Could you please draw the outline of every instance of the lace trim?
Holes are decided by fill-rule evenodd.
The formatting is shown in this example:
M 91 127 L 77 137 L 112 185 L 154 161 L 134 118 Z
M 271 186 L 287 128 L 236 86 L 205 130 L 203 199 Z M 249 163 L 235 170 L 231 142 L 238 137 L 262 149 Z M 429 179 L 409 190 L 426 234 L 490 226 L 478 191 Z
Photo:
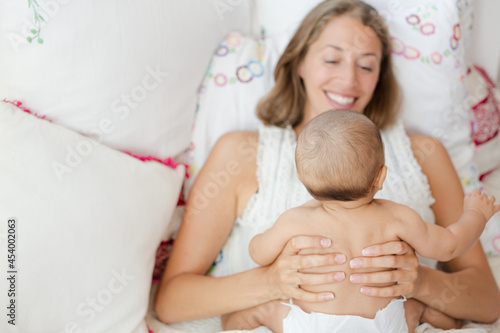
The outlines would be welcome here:
M 391 131 L 392 140 L 390 140 L 391 144 L 399 145 L 398 149 L 393 149 L 396 159 L 399 154 L 405 154 L 403 161 L 408 161 L 411 165 L 414 171 L 413 176 L 414 181 L 411 183 L 418 184 L 423 191 L 412 192 L 421 200 L 424 200 L 429 208 L 431 206 L 435 203 L 435 199 L 432 194 L 427 176 L 422 172 L 422 168 L 415 158 L 411 145 L 411 141 L 409 137 L 406 133 L 402 122 L 398 122 Z M 401 165 L 401 163 L 396 163 L 397 165 Z M 401 162 L 401 159 L 397 160 Z
M 256 157 L 256 175 L 258 187 L 257 192 L 252 195 L 248 202 L 246 207 L 241 216 L 237 217 L 234 224 L 241 224 L 239 225 L 248 224 L 243 221 L 250 221 L 251 219 L 250 215 L 254 210 L 259 198 L 263 192 L 263 179 L 262 171 L 264 148 L 265 145 L 264 134 L 266 128 L 264 124 L 259 124 L 258 131 L 258 143 Z

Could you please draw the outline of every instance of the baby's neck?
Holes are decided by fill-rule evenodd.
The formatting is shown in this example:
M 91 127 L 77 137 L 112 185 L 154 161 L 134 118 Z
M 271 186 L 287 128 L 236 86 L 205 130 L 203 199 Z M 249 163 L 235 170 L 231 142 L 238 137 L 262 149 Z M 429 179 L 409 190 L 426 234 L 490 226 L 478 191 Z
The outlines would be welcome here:
M 350 201 L 327 200 L 322 200 L 321 202 L 323 206 L 326 211 L 351 210 L 355 210 L 364 208 L 368 206 L 373 200 L 373 196 L 369 195 L 368 196 L 358 199 Z

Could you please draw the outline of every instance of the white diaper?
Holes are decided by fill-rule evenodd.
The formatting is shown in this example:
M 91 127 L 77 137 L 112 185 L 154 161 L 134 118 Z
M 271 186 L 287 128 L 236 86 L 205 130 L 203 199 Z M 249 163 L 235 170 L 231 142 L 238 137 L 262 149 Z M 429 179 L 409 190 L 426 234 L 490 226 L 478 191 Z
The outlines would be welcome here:
M 405 317 L 404 303 L 407 299 L 403 297 L 402 299 L 394 299 L 384 308 L 378 311 L 374 319 L 371 319 L 358 316 L 348 315 L 333 315 L 313 312 L 309 314 L 305 312 L 298 306 L 294 304 L 281 303 L 291 307 L 289 314 L 283 321 L 283 333 L 338 333 L 342 332 L 355 333 L 365 333 L 369 332 L 378 333 L 401 333 L 408 332 L 408 329 Z

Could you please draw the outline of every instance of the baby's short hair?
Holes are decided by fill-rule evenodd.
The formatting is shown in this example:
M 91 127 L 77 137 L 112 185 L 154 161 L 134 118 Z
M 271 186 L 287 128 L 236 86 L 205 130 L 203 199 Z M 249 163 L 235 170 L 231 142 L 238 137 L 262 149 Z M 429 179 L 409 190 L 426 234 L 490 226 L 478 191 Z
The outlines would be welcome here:
M 298 139 L 295 157 L 298 177 L 313 197 L 319 200 L 327 200 L 350 201 L 365 197 L 370 191 L 380 168 L 384 165 L 384 155 L 382 139 L 376 126 L 364 115 L 357 112 L 345 110 L 331 110 L 323 113 L 309 121 L 302 131 Z

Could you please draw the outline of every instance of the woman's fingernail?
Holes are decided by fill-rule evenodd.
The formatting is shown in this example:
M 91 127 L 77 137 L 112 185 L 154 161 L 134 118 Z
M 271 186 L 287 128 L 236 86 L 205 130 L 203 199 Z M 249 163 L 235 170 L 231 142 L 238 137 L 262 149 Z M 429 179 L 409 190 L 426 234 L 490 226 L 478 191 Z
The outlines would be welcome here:
M 361 281 L 361 276 L 358 274 L 352 274 L 354 275 L 350 275 L 350 281 L 354 283 L 360 283 Z
M 339 254 L 335 256 L 335 262 L 339 264 L 345 263 L 346 261 L 346 256 L 342 254 Z
M 324 299 L 327 300 L 333 300 L 334 298 L 334 297 L 333 293 L 328 293 L 324 294 Z
M 341 281 L 345 279 L 345 273 L 343 272 L 338 272 L 334 275 L 334 279 L 337 281 Z
M 368 256 L 373 255 L 374 252 L 372 248 L 367 248 L 362 250 L 362 255 L 364 256 Z
M 322 238 L 320 242 L 322 247 L 330 247 L 331 245 L 331 240 L 326 238 Z
M 361 293 L 362 293 L 366 295 L 369 295 L 370 293 L 370 288 L 367 287 L 363 287 L 360 289 Z
M 350 267 L 353 268 L 360 268 L 361 266 L 361 260 L 359 259 L 354 259 L 350 261 Z

